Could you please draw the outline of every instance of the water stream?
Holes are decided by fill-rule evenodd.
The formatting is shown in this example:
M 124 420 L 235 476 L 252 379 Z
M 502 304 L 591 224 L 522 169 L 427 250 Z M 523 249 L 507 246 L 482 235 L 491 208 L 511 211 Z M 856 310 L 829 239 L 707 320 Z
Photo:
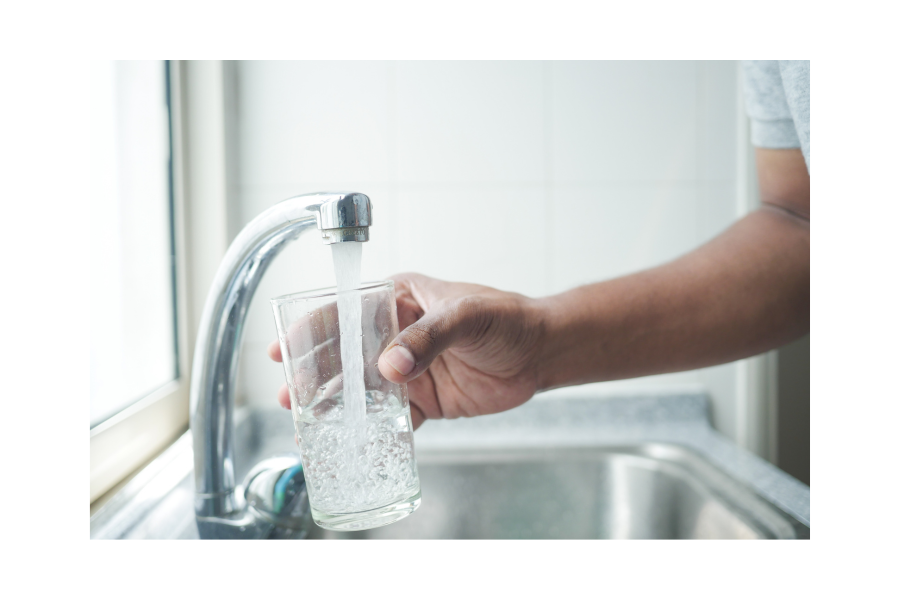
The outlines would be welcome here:
M 343 375 L 343 396 L 345 425 L 354 434 L 347 436 L 355 442 L 348 445 L 348 463 L 351 475 L 355 480 L 357 459 L 366 442 L 366 403 L 362 346 L 360 281 L 362 243 L 354 242 L 344 242 L 331 245 L 333 261 L 338 293 L 337 301 L 340 332 L 340 347 Z

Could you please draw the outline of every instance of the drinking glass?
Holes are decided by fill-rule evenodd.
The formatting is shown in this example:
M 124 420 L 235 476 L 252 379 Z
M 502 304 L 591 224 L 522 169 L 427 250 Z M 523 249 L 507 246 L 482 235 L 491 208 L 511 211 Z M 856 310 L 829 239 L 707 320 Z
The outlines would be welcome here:
M 359 295 L 361 344 L 355 346 L 341 330 L 338 312 L 338 294 L 335 288 L 286 295 L 271 300 L 290 394 L 292 413 L 299 442 L 313 519 L 322 528 L 337 530 L 361 530 L 385 525 L 404 518 L 416 510 L 421 500 L 419 479 L 416 465 L 407 386 L 391 382 L 381 376 L 376 361 L 388 344 L 399 332 L 393 281 L 363 283 L 359 288 L 340 293 Z M 345 376 L 341 350 L 342 340 L 349 348 L 361 346 L 365 404 L 363 421 L 361 396 L 355 401 L 344 398 Z M 353 406 L 360 409 L 354 419 Z

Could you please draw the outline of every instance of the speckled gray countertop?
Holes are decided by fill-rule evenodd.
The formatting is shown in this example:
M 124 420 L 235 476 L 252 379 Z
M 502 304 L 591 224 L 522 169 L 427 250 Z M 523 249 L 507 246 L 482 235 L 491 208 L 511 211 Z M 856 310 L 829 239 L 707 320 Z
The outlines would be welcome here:
M 738 446 L 713 429 L 710 424 L 707 398 L 702 394 L 696 394 L 594 398 L 568 398 L 555 394 L 551 396 L 537 396 L 522 406 L 503 413 L 466 419 L 428 421 L 416 432 L 415 441 L 418 451 L 468 448 L 622 445 L 651 442 L 665 442 L 688 447 L 804 524 L 810 526 L 810 488 L 774 466 Z

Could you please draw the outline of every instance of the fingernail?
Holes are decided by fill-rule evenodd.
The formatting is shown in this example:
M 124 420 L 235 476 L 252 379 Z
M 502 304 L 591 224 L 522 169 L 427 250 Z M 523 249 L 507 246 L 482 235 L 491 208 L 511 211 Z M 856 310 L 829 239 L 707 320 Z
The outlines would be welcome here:
M 415 367 L 415 361 L 413 356 L 408 350 L 401 346 L 396 346 L 385 354 L 384 359 L 396 370 L 403 375 L 408 375 Z

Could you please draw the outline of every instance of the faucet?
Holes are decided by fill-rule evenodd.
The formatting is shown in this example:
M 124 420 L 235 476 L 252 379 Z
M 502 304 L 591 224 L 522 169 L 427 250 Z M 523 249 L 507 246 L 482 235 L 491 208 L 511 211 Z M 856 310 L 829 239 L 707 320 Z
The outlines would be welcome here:
M 302 536 L 309 521 L 309 512 L 302 470 L 297 455 L 281 455 L 264 460 L 251 470 L 239 488 L 234 483 L 234 389 L 242 336 L 248 307 L 260 281 L 267 268 L 282 249 L 307 229 L 318 228 L 324 244 L 368 241 L 372 217 L 370 200 L 365 194 L 350 192 L 320 192 L 292 197 L 269 208 L 244 227 L 229 247 L 217 271 L 203 309 L 193 360 L 190 400 L 190 427 L 193 439 L 195 486 L 195 514 L 201 538 L 253 538 Z

